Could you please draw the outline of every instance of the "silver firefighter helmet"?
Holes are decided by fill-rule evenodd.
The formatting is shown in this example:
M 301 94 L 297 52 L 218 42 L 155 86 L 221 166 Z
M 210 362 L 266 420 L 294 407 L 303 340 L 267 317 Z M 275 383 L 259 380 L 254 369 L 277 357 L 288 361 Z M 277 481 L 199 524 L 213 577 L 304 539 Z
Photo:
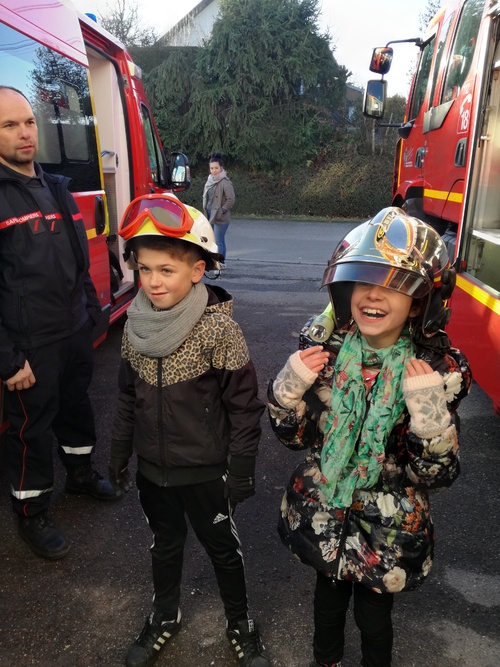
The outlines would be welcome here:
M 455 284 L 455 270 L 451 267 L 446 247 L 440 235 L 429 224 L 408 215 L 398 207 L 387 207 L 366 222 L 361 224 L 344 237 L 334 251 L 325 271 L 321 287 L 328 287 L 335 318 L 336 328 L 343 328 L 351 318 L 350 306 L 353 283 L 360 282 L 377 285 L 400 292 L 416 299 L 426 299 L 421 324 L 423 335 L 431 336 L 448 322 L 450 313 L 447 303 Z

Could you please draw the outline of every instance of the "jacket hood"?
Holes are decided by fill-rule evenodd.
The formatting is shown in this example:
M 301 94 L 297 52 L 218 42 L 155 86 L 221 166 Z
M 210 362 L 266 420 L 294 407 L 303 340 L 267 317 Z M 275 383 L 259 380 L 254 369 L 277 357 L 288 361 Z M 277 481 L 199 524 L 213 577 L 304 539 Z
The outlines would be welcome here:
M 225 289 L 219 286 L 211 285 L 206 285 L 209 296 L 206 310 L 209 312 L 221 312 L 231 317 L 233 312 L 233 303 L 234 301 L 232 295 L 228 293 Z

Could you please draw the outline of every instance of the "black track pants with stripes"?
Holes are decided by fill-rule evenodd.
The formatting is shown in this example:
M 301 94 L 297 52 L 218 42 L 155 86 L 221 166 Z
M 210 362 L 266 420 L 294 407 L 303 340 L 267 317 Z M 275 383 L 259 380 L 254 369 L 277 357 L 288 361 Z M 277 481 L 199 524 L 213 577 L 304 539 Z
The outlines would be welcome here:
M 228 501 L 224 496 L 224 478 L 192 485 L 175 487 L 161 487 L 149 481 L 139 471 L 137 478 L 140 502 L 154 536 L 154 541 L 151 548 L 154 591 L 154 609 L 164 614 L 166 618 L 175 619 L 180 602 L 180 593 L 184 548 L 188 530 L 186 521 L 187 517 L 197 537 L 211 559 L 228 623 L 247 618 L 247 599 L 244 566 L 240 543 Z

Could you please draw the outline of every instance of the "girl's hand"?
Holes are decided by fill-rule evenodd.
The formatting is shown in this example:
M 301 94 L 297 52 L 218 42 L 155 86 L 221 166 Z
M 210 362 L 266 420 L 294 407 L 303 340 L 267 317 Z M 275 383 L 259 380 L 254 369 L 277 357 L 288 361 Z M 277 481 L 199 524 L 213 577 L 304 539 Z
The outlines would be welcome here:
M 420 375 L 431 374 L 434 372 L 432 368 L 428 363 L 421 359 L 411 358 L 406 366 L 405 378 L 412 377 Z
M 321 346 L 314 346 L 300 351 L 300 358 L 307 368 L 314 373 L 318 373 L 323 370 L 328 361 L 330 354 Z

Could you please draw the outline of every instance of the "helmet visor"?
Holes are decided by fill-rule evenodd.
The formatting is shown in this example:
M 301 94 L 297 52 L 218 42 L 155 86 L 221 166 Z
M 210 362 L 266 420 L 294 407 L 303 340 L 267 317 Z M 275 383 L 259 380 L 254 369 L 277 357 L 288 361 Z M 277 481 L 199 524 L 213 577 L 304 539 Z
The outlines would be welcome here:
M 417 298 L 425 297 L 431 290 L 431 282 L 423 276 L 404 269 L 365 262 L 350 262 L 343 264 L 336 264 L 327 268 L 324 275 L 321 287 L 334 283 L 345 282 L 359 282 L 381 286 Z
M 184 205 L 176 199 L 163 195 L 147 195 L 132 201 L 128 206 L 122 218 L 119 229 L 120 236 L 127 240 L 137 235 L 143 225 L 151 222 L 159 233 L 166 236 L 180 238 L 190 231 L 193 225 L 193 219 Z

